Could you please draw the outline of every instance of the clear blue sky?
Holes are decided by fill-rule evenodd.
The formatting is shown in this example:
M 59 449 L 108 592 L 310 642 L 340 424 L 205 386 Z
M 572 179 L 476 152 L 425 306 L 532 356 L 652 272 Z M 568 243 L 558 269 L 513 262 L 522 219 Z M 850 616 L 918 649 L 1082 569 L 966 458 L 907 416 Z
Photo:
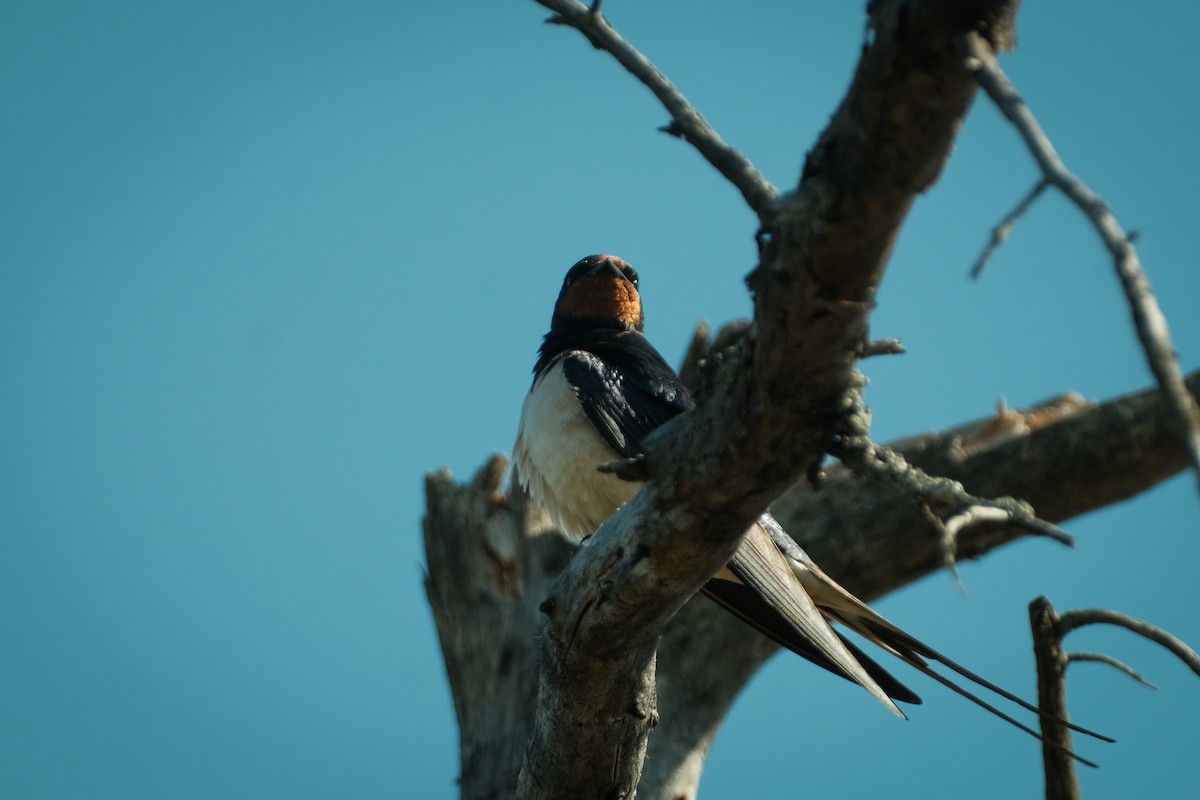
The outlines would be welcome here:
M 754 265 L 753 220 L 736 193 L 687 146 L 654 131 L 667 119 L 650 94 L 574 32 L 541 24 L 546 12 L 531 2 L 8 3 L 0 18 L 0 796 L 8 798 L 453 798 L 458 734 L 421 583 L 422 476 L 445 464 L 465 478 L 493 451 L 509 451 L 530 368 L 564 269 L 597 250 L 621 254 L 641 270 L 650 337 L 675 361 L 698 318 L 721 322 L 749 313 L 742 277 Z M 872 331 L 904 340 L 910 354 L 867 363 L 878 436 L 884 440 L 987 415 L 1001 396 L 1022 405 L 1073 389 L 1098 400 L 1150 384 L 1107 256 L 1079 215 L 1054 196 L 1042 200 L 976 284 L 965 274 L 992 227 L 1034 182 L 1034 166 L 986 100 L 972 113 L 942 182 L 917 203 L 889 271 Z M 1193 52 L 1200 9 L 1180 1 L 1133 14 L 1126 3 L 1031 0 L 1021 10 L 1021 48 L 1004 62 L 1067 160 L 1141 236 L 1138 244 L 1188 370 L 1200 365 L 1195 223 L 1200 111 Z M 929 797 L 1030 798 L 1041 787 L 1037 744 L 903 670 L 928 701 L 900 723 L 859 692 L 792 657 L 774 658 L 735 707 L 713 750 L 702 791 L 709 797 L 917 794 Z M 1078 548 L 1026 541 L 963 568 L 966 597 L 941 573 L 880 602 L 884 613 L 949 654 L 1026 696 L 1035 693 L 1025 606 L 1043 592 L 1061 608 L 1108 606 L 1145 618 L 1200 646 L 1193 566 L 1200 560 L 1195 479 L 1183 477 L 1123 506 L 1068 523 Z M 609 0 L 604 10 L 776 184 L 787 187 L 846 86 L 862 38 L 863 4 L 640 2 Z M 1196 784 L 1195 733 L 1200 680 L 1151 646 L 1121 632 L 1081 631 L 1069 645 L 1124 657 L 1162 687 L 1153 693 L 1095 664 L 1074 668 L 1069 689 L 1074 718 L 1119 738 L 1117 746 L 1080 745 L 1104 767 L 1084 776 L 1085 797 L 1177 796 Z

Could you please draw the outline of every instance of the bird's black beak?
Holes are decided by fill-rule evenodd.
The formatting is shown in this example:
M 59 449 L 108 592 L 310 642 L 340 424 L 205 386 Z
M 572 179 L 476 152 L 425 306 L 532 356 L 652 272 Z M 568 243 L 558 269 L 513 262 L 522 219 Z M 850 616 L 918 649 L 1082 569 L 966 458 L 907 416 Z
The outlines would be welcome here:
M 589 274 L 596 275 L 607 272 L 623 280 L 629 280 L 619 266 L 611 259 L 606 258 L 595 265 L 589 272 Z

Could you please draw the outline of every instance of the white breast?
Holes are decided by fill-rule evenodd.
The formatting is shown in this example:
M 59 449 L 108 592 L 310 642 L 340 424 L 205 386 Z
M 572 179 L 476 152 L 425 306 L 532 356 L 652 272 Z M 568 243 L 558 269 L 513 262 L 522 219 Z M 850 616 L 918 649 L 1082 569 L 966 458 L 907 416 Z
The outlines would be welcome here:
M 520 481 L 535 503 L 547 511 L 568 536 L 577 540 L 590 535 L 640 488 L 640 484 L 624 481 L 610 474 L 598 472 L 597 467 L 620 458 L 597 431 L 585 413 L 575 391 L 563 374 L 560 357 L 538 378 L 523 405 L 514 458 Z

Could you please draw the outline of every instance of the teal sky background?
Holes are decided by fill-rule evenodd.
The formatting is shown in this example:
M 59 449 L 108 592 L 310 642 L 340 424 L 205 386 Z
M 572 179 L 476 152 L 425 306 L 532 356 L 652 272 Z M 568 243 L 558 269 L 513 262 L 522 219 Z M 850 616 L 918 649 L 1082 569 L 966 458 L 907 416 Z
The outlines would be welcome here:
M 9 2 L 0 14 L 0 798 L 454 798 L 458 732 L 421 583 L 422 476 L 444 465 L 466 479 L 492 451 L 508 452 L 535 355 L 565 268 L 590 252 L 619 253 L 641 271 L 650 338 L 676 363 L 698 319 L 720 323 L 750 313 L 743 277 L 754 266 L 754 219 L 735 192 L 685 144 L 655 131 L 668 118 L 649 93 L 575 32 L 541 24 L 548 12 L 531 2 Z M 878 439 L 944 427 L 1071 390 L 1102 400 L 1152 383 L 1106 253 L 1079 213 L 1051 194 L 1040 201 L 976 283 L 966 273 L 994 225 L 1035 182 L 1035 167 L 1014 133 L 985 99 L 972 112 L 941 182 L 916 204 L 888 271 L 872 333 L 903 339 L 908 355 L 866 362 Z M 1200 280 L 1195 253 L 1200 115 L 1193 42 L 1200 6 L 1172 1 L 1133 14 L 1124 3 L 1032 0 L 1020 10 L 1020 48 L 1003 62 L 1073 170 L 1104 196 L 1137 240 L 1187 371 L 1200 366 Z M 926 702 L 901 723 L 863 693 L 790 656 L 778 656 L 754 679 L 718 736 L 701 789 L 704 797 L 1034 797 L 1041 789 L 1037 744 L 897 664 Z M 877 604 L 890 618 L 951 656 L 1027 697 L 1036 693 L 1025 606 L 1042 593 L 1062 608 L 1108 607 L 1146 618 L 1200 647 L 1194 566 L 1200 561 L 1196 477 L 1182 475 L 1137 500 L 1066 523 L 1078 547 L 1026 540 L 964 567 L 965 597 L 940 573 Z M 785 189 L 846 88 L 863 38 L 864 3 L 608 1 L 607 17 L 674 80 L 727 140 Z M 1122 657 L 1161 687 L 1153 693 L 1102 665 L 1073 666 L 1068 694 L 1074 719 L 1119 738 L 1118 745 L 1077 742 L 1103 768 L 1083 773 L 1085 797 L 1182 796 L 1200 780 L 1194 748 L 1200 680 L 1158 649 L 1121 631 L 1081 630 L 1068 646 Z

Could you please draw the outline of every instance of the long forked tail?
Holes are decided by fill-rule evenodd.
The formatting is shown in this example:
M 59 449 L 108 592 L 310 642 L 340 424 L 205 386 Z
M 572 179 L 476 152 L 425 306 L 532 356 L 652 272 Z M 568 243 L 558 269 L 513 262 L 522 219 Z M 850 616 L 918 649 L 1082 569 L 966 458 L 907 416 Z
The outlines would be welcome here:
M 1041 717 L 1065 726 L 1074 731 L 1108 742 L 1116 740 L 1043 711 L 1035 705 L 991 682 L 943 655 L 891 623 L 842 587 L 820 569 L 769 515 L 765 515 L 759 522 L 788 562 L 801 585 L 824 614 L 898 657 L 906 663 L 965 698 L 1041 741 L 1045 741 L 1041 734 L 933 669 L 925 659 L 937 662 L 967 680 Z M 1085 765 L 1096 767 L 1095 763 L 1067 749 L 1072 757 Z
M 920 656 L 936 661 L 966 679 L 1031 712 L 1082 734 L 1110 743 L 1116 740 L 1048 713 L 1037 706 L 991 682 L 947 657 L 879 617 L 889 626 L 883 629 L 866 619 L 860 620 L 866 628 L 873 630 L 875 635 L 861 634 L 897 654 L 902 660 L 956 692 L 1000 715 L 1004 716 L 964 689 L 933 670 Z M 847 626 L 860 630 L 846 622 Z
M 925 659 L 936 661 L 966 679 L 1044 718 L 1065 726 L 1074 731 L 1111 743 L 1114 739 L 1043 711 L 1035 705 L 991 682 L 944 656 L 900 630 L 882 629 L 861 618 L 848 618 L 838 614 L 831 614 L 832 618 L 841 622 L 867 639 L 888 650 L 919 671 L 958 694 L 1042 742 L 1046 741 L 1039 732 L 1017 720 L 974 693 L 934 670 Z M 1066 748 L 1061 748 L 1079 762 L 1090 767 L 1099 767 L 1096 763 Z M 1051 746 L 1058 748 L 1052 741 Z

